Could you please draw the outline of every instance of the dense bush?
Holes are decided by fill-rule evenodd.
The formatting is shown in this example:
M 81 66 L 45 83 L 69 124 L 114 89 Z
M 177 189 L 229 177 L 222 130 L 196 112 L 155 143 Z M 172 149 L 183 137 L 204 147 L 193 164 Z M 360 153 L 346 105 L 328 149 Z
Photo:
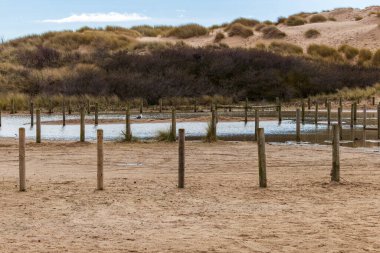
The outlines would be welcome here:
M 277 27 L 273 26 L 269 26 L 262 29 L 263 34 L 263 38 L 266 39 L 281 39 L 287 36 L 286 35 L 286 34 L 278 29 Z
M 374 66 L 380 67 L 380 49 L 378 50 L 377 50 L 373 56 L 372 63 Z
M 296 45 L 290 43 L 282 42 L 273 42 L 269 45 L 268 49 L 276 53 L 282 54 L 286 54 L 293 55 L 291 54 L 298 55 L 302 55 L 303 53 L 303 49 L 300 47 Z
M 359 52 L 358 61 L 359 65 L 362 65 L 368 62 L 372 59 L 373 54 L 372 53 L 369 49 L 361 49 Z
M 197 24 L 187 24 L 189 25 L 185 25 L 174 28 L 167 33 L 166 36 L 169 37 L 176 37 L 182 39 L 186 39 L 188 38 L 202 36 L 208 34 L 208 29 L 204 27 Z
M 286 21 L 286 25 L 289 26 L 299 26 L 303 25 L 308 22 L 307 21 L 301 17 L 295 16 L 293 16 L 289 17 Z
M 343 45 L 339 47 L 338 51 L 344 54 L 347 60 L 351 60 L 355 58 L 359 53 L 359 51 L 358 49 L 348 45 Z
M 245 26 L 252 27 L 256 26 L 256 25 L 260 24 L 260 21 L 254 19 L 242 18 L 238 18 L 231 22 L 231 25 L 236 24 L 241 24 Z
M 220 32 L 216 34 L 214 41 L 215 43 L 219 43 L 221 41 L 225 38 L 225 35 L 221 32 Z
M 320 36 L 321 35 L 319 31 L 315 29 L 311 29 L 307 30 L 304 34 L 304 37 L 309 39 L 314 38 L 316 38 Z
M 341 61 L 343 60 L 342 57 L 336 49 L 328 46 L 324 45 L 311 44 L 308 48 L 307 51 L 308 54 L 315 57 L 319 57 L 334 61 Z
M 231 37 L 235 36 L 239 36 L 245 38 L 247 38 L 255 34 L 253 32 L 250 28 L 238 23 L 234 23 L 236 24 L 231 25 L 228 30 L 228 35 Z
M 328 19 L 324 16 L 320 14 L 316 14 L 316 15 L 311 16 L 310 21 L 310 23 L 317 23 L 326 22 L 327 20 Z
M 135 26 L 130 29 L 139 32 L 142 36 L 151 37 L 156 37 L 160 35 L 164 35 L 164 34 L 174 28 L 170 26 L 156 26 L 143 25 L 139 26 Z

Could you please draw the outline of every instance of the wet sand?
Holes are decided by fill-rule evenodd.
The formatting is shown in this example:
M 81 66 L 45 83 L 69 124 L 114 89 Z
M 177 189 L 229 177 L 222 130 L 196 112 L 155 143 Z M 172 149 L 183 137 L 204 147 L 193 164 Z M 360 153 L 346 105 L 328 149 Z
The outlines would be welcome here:
M 341 148 L 342 184 L 331 184 L 329 175 L 331 167 L 331 146 L 285 146 L 267 145 L 267 159 L 268 189 L 258 188 L 257 149 L 254 142 L 220 142 L 213 144 L 198 142 L 186 142 L 186 188 L 182 190 L 177 189 L 177 144 L 159 143 L 105 143 L 105 191 L 96 191 L 96 145 L 92 143 L 69 143 L 59 142 L 39 144 L 27 142 L 27 192 L 21 193 L 17 191 L 18 167 L 17 140 L 2 139 L 0 146 L 1 161 L 0 166 L 0 252 L 380 252 L 380 153 L 367 149 Z

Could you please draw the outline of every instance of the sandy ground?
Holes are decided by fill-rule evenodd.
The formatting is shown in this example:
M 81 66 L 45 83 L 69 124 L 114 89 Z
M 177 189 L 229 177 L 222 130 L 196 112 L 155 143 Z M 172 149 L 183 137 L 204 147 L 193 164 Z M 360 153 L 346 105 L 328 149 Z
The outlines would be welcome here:
M 0 252 L 380 252 L 380 155 L 370 150 L 342 148 L 342 184 L 330 184 L 331 151 L 329 146 L 267 146 L 268 180 L 269 188 L 263 189 L 258 188 L 257 150 L 255 142 L 220 142 L 216 144 L 186 142 L 186 188 L 182 190 L 177 189 L 177 144 L 155 143 L 105 143 L 105 191 L 95 191 L 96 181 L 96 145 L 92 143 L 51 143 L 39 144 L 27 143 L 27 192 L 20 193 L 17 189 L 18 167 L 17 140 L 2 140 L 0 146 L 1 161 L 0 166 Z
M 323 23 L 309 23 L 301 26 L 289 27 L 285 25 L 279 25 L 278 28 L 287 34 L 286 38 L 279 41 L 289 42 L 301 46 L 305 51 L 310 44 L 324 44 L 336 47 L 346 44 L 359 48 L 367 48 L 373 51 L 379 49 L 380 31 L 380 20 L 374 13 L 380 12 L 380 6 L 373 6 L 363 9 L 343 8 L 321 13 L 323 15 L 328 18 L 334 18 L 338 21 L 330 21 Z M 236 37 L 228 37 L 228 34 L 221 29 L 217 29 L 206 36 L 196 37 L 184 40 L 183 41 L 188 44 L 195 47 L 202 47 L 213 44 L 215 36 L 218 32 L 224 33 L 226 37 L 221 42 L 233 47 L 238 47 L 249 48 L 254 47 L 259 43 L 270 44 L 273 40 L 264 39 L 261 32 L 254 31 L 255 35 L 248 38 Z M 182 40 L 174 38 L 161 38 L 143 37 L 138 39 L 143 42 L 169 42 L 174 43 Z M 304 37 L 304 33 L 310 29 L 317 29 L 321 34 L 320 38 L 308 39 Z M 355 20 L 356 17 L 361 17 L 364 19 L 357 21 Z

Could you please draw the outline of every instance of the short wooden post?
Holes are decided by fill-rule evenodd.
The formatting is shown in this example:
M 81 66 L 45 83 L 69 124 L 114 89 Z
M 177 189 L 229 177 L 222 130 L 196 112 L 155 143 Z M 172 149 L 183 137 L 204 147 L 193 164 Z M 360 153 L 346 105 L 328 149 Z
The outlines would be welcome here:
M 172 111 L 172 117 L 171 132 L 171 140 L 174 141 L 176 140 L 176 110 L 173 106 Z
M 304 100 L 302 100 L 301 111 L 302 124 L 305 124 L 305 104 Z
M 103 150 L 103 131 L 102 129 L 98 129 L 97 132 L 97 190 L 102 190 L 104 189 L 103 184 L 103 161 L 104 157 Z
M 307 100 L 308 106 L 308 110 L 311 110 L 311 99 L 312 98 L 308 97 L 308 102 Z
M 365 131 L 367 124 L 367 108 L 365 104 L 363 107 L 363 128 Z
M 279 125 L 282 121 L 282 107 L 281 100 L 278 105 L 278 119 Z
M 194 112 L 196 113 L 198 110 L 197 100 L 195 100 L 194 103 Z
M 0 128 L 2 125 L 2 111 L 0 109 Z
M 255 136 L 255 141 L 259 140 L 258 139 L 258 132 L 260 121 L 259 117 L 259 113 L 258 109 L 255 109 L 255 134 L 254 138 Z
M 98 115 L 99 111 L 99 104 L 97 103 L 95 103 L 95 123 L 94 121 L 95 126 L 97 126 L 99 122 L 99 120 L 97 119 L 99 119 Z
M 36 143 L 41 143 L 41 111 L 42 110 L 38 109 L 36 111 Z
M 331 124 L 331 102 L 328 102 L 327 105 L 327 121 L 329 127 Z
M 378 120 L 377 125 L 378 135 L 378 139 L 380 139 L 380 102 L 379 105 L 377 107 L 377 122 Z
M 263 128 L 259 128 L 258 131 L 258 142 L 257 140 L 258 148 L 259 168 L 259 183 L 260 187 L 264 188 L 267 187 L 266 168 L 266 163 L 265 144 L 265 137 L 264 130 Z
M 248 122 L 248 98 L 246 98 L 245 105 L 245 118 L 244 121 L 246 125 Z
M 127 104 L 126 111 L 126 125 L 125 140 L 128 141 L 132 141 L 131 122 L 130 124 L 130 106 L 131 105 Z
M 84 142 L 85 140 L 85 110 L 83 106 L 82 106 L 80 110 L 80 142 Z
M 375 97 L 372 97 L 372 105 L 375 106 L 375 99 L 376 101 Z
M 52 102 L 50 99 L 49 101 L 48 104 L 49 102 L 48 108 L 49 106 L 48 110 L 48 113 L 51 114 L 53 113 L 53 109 Z
M 339 182 L 340 180 L 340 156 L 339 147 L 340 143 L 339 130 L 339 126 L 335 124 L 333 126 L 333 143 L 332 141 L 333 147 L 333 153 L 332 166 L 331 177 L 331 181 Z
M 65 126 L 66 124 L 66 109 L 65 100 L 63 100 L 62 103 L 62 125 Z
M 26 176 L 25 169 L 26 171 L 25 164 L 25 128 L 19 128 L 19 182 L 19 190 L 21 191 L 25 191 L 26 189 Z
M 357 104 L 355 101 L 354 106 L 354 125 L 358 124 L 357 123 Z
M 316 102 L 315 113 L 315 125 L 318 125 L 318 109 L 319 105 L 317 100 Z
M 300 120 L 301 122 L 300 117 L 300 109 L 297 109 L 296 112 L 296 142 L 301 142 L 301 133 Z
M 9 114 L 15 114 L 16 110 L 15 109 L 15 101 L 13 97 L 11 100 L 11 113 Z
M 342 121 L 342 109 L 340 106 L 338 109 L 338 118 L 339 134 L 340 140 L 344 139 L 343 138 L 343 134 Z
M 159 112 L 162 113 L 162 111 L 163 101 L 161 97 L 159 100 Z
M 32 102 L 30 103 L 30 107 L 31 121 L 31 127 L 35 126 L 34 125 L 34 103 Z
M 71 101 L 69 98 L 68 105 L 68 114 L 71 115 L 72 113 Z
M 185 179 L 185 130 L 183 129 L 179 129 L 179 158 L 178 177 L 178 188 L 184 188 L 185 182 L 184 183 Z
M 145 100 L 141 99 L 140 104 L 140 114 L 144 113 L 143 112 L 144 101 Z
M 343 104 L 342 97 L 340 97 L 339 100 L 339 107 L 342 108 L 343 111 Z

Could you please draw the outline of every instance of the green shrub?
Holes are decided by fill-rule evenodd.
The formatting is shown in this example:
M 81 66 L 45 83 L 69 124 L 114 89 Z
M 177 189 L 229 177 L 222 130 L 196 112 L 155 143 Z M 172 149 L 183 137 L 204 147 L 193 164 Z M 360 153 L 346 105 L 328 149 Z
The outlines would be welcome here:
M 320 36 L 321 35 L 319 31 L 315 29 L 311 29 L 307 30 L 304 34 L 304 37 L 309 39 L 314 38 L 316 38 Z
M 310 19 L 310 23 L 317 23 L 326 22 L 327 20 L 328 19 L 324 16 L 320 14 L 316 14 L 318 15 L 313 15 Z
M 303 25 L 308 22 L 304 19 L 300 17 L 296 16 L 293 16 L 289 17 L 286 21 L 286 25 L 289 26 L 299 26 Z
M 172 132 L 171 127 L 169 129 L 165 130 L 159 130 L 156 135 L 155 139 L 158 141 L 173 142 L 176 140 L 176 136 L 173 136 Z
M 380 49 L 378 49 L 373 56 L 372 60 L 372 64 L 377 67 L 380 67 Z
M 201 36 L 209 34 L 207 28 L 204 27 L 197 24 L 187 24 L 189 25 L 184 25 L 174 28 L 167 33 L 166 36 L 169 37 L 176 37 L 182 39 L 186 39 L 188 38 Z
M 338 51 L 344 54 L 347 60 L 350 60 L 354 58 L 359 54 L 359 50 L 358 49 L 348 45 L 343 45 L 339 47 Z
M 371 60 L 373 55 L 372 52 L 368 49 L 361 49 L 359 52 L 358 63 L 361 65 Z
M 260 24 L 260 21 L 253 19 L 242 18 L 238 18 L 231 22 L 231 25 L 236 24 L 241 24 L 245 26 L 252 27 L 256 26 L 256 25 Z
M 286 34 L 278 29 L 277 27 L 273 26 L 269 26 L 262 29 L 263 34 L 263 38 L 266 39 L 281 39 L 287 36 L 286 35 Z
M 221 32 L 220 32 L 216 34 L 214 41 L 215 43 L 219 43 L 221 41 L 225 38 L 225 35 Z
M 266 50 L 266 45 L 263 43 L 257 43 L 256 46 L 257 49 L 262 50 Z
M 303 54 L 303 49 L 300 47 L 296 45 L 290 43 L 282 42 L 273 42 L 269 45 L 268 49 L 276 53 L 285 54 L 294 54 L 298 55 Z
M 287 20 L 287 18 L 285 17 L 281 17 L 283 16 L 277 18 L 277 24 L 285 24 Z
M 235 36 L 239 36 L 245 38 L 247 38 L 255 34 L 253 32 L 250 28 L 238 23 L 231 25 L 229 29 L 228 35 L 231 37 Z
M 141 37 L 141 34 L 137 31 L 133 30 L 118 26 L 106 26 L 105 31 L 109 31 L 122 33 L 135 38 L 140 37 Z
M 328 46 L 324 45 L 311 44 L 308 48 L 307 51 L 308 54 L 315 57 L 319 57 L 327 59 L 334 61 L 341 61 L 342 59 L 342 57 L 337 50 Z
M 148 37 L 156 37 L 160 35 L 162 35 L 166 32 L 174 28 L 171 26 L 154 26 L 154 27 L 147 25 L 143 25 L 139 26 L 135 26 L 130 29 L 138 32 L 142 35 Z

